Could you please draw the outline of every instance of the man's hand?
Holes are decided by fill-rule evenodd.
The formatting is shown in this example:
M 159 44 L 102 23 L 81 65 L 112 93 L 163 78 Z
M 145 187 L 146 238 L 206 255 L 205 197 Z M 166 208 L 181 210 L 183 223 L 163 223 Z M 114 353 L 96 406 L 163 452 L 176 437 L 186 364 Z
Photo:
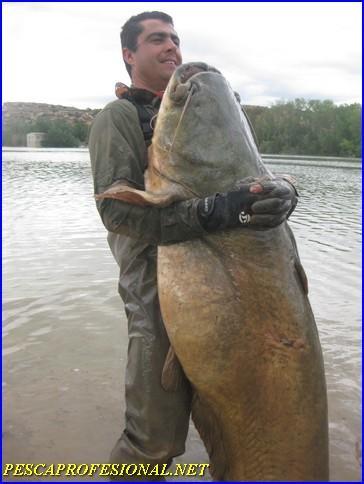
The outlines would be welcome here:
M 298 194 L 293 184 L 293 179 L 287 176 L 282 176 L 272 179 L 266 177 L 255 179 L 251 177 L 244 179 L 236 185 L 238 189 L 224 194 L 216 194 L 201 200 L 198 205 L 198 213 L 201 224 L 208 231 L 212 231 L 219 230 L 241 226 L 251 226 L 255 228 L 271 228 L 277 226 L 287 219 L 294 209 L 297 203 Z
M 252 216 L 250 222 L 253 225 L 258 225 L 266 227 L 273 227 L 280 224 L 289 217 L 296 207 L 298 199 L 298 194 L 294 184 L 293 178 L 288 176 L 282 176 L 269 180 L 264 179 L 254 184 L 250 188 L 250 192 L 259 194 L 261 200 L 258 200 L 251 205 Z

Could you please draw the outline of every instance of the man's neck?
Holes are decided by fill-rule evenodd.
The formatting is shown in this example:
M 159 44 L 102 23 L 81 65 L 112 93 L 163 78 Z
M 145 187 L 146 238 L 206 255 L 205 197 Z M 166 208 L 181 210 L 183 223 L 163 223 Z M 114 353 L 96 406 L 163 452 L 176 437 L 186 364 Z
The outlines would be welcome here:
M 133 79 L 132 77 L 132 87 L 140 89 L 143 89 L 152 92 L 160 97 L 162 96 L 166 88 L 166 84 L 164 83 L 160 83 L 157 85 L 153 85 L 144 81 L 140 79 Z

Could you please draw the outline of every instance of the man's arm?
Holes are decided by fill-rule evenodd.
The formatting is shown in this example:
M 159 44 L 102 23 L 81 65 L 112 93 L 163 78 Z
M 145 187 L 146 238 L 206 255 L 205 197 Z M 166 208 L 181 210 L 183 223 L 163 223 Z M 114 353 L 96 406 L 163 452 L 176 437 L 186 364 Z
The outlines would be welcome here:
M 199 220 L 197 213 L 197 207 L 199 200 L 194 199 L 181 202 L 174 203 L 166 207 L 160 208 L 153 206 L 142 207 L 111 199 L 105 199 L 101 201 L 99 210 L 102 220 L 106 228 L 111 232 L 123 234 L 140 239 L 155 245 L 172 243 L 185 241 L 206 234 L 206 232 Z
M 282 223 L 295 205 L 297 197 L 289 183 L 279 178 L 266 186 L 266 182 L 259 184 L 250 181 L 242 184 L 239 190 L 201 199 L 193 199 L 174 203 L 167 207 L 141 207 L 117 200 L 107 198 L 98 201 L 97 206 L 104 225 L 109 231 L 136 237 L 153 244 L 164 244 L 184 241 L 210 232 L 247 225 L 259 228 L 270 228 Z M 103 110 L 97 117 L 91 130 L 89 144 L 94 181 L 95 193 L 100 194 L 117 181 L 123 180 L 135 188 L 144 189 L 143 173 L 146 165 L 146 148 L 135 108 L 124 101 L 116 101 Z
M 144 172 L 147 162 L 147 154 L 144 140 L 136 110 L 132 104 L 126 101 L 116 101 L 111 103 L 96 117 L 90 133 L 89 144 L 95 194 L 100 194 L 118 180 L 122 180 L 135 188 L 144 189 Z M 206 234 L 199 220 L 197 213 L 198 200 L 189 200 L 176 203 L 164 208 L 152 207 L 141 207 L 117 200 L 109 199 L 97 200 L 97 207 L 105 227 L 111 232 L 128 235 L 155 244 L 177 242 L 186 240 Z

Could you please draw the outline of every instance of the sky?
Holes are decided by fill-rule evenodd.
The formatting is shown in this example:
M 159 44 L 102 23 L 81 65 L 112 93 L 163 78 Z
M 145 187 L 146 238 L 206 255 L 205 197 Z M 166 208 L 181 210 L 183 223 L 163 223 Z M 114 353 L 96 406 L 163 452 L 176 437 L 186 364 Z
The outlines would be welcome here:
M 315 99 L 332 99 L 336 104 L 361 102 L 362 70 L 361 40 L 362 36 L 362 2 L 114 2 L 6 2 L 2 3 L 3 43 L 3 102 L 40 102 L 85 108 L 100 108 L 113 99 L 115 82 L 131 83 L 122 60 L 119 36 L 121 27 L 129 17 L 143 11 L 158 10 L 164 11 L 173 17 L 175 28 L 181 40 L 183 62 L 204 61 L 218 68 L 228 80 L 235 91 L 240 93 L 243 104 L 269 106 L 278 101 L 288 101 L 296 98 Z

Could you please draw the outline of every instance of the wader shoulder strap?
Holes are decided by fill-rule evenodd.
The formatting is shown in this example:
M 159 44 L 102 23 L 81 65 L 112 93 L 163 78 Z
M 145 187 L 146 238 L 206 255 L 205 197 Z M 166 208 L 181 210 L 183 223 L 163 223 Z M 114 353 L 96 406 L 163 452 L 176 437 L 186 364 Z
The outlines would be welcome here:
M 115 92 L 118 98 L 127 100 L 135 106 L 146 145 L 149 146 L 153 135 L 153 128 L 151 124 L 152 118 L 157 114 L 159 105 L 160 104 L 159 99 L 155 104 L 155 96 L 148 91 L 130 88 L 121 83 L 117 83 L 115 87 Z
M 151 123 L 152 118 L 156 113 L 151 106 L 141 105 L 131 98 L 132 99 L 127 99 L 136 107 L 138 115 L 141 128 L 143 133 L 144 139 L 148 147 L 151 143 L 151 141 L 153 134 L 153 129 Z

